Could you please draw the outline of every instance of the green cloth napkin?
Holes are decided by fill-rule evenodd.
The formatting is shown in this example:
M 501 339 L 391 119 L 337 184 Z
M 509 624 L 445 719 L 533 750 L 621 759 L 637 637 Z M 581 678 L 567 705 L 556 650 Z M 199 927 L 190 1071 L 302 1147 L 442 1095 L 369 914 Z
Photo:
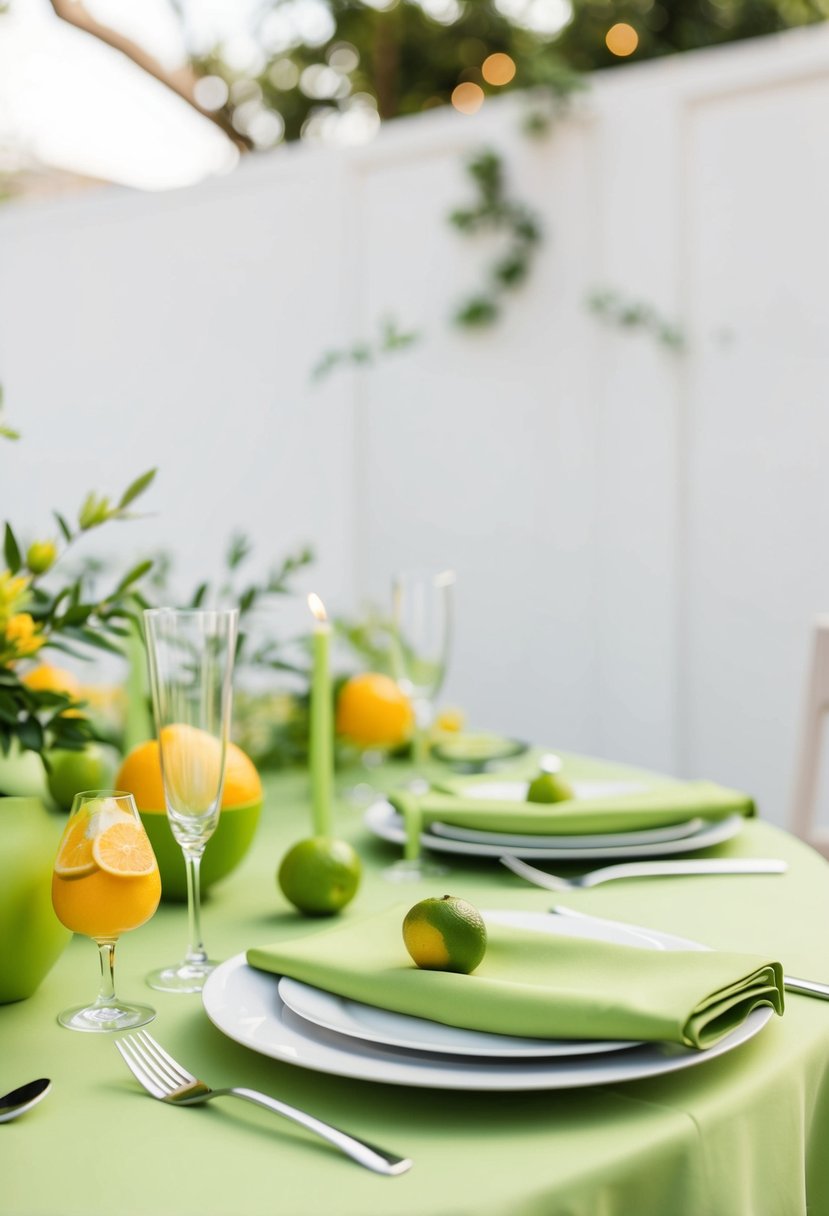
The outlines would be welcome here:
M 779 1015 L 783 1012 L 782 965 L 753 955 L 708 951 L 658 951 L 489 924 L 486 956 L 473 975 L 421 970 L 411 962 L 402 940 L 402 923 L 408 907 L 400 905 L 365 919 L 346 921 L 315 934 L 247 951 L 247 961 L 256 968 L 287 976 L 350 999 L 468 1029 L 528 1037 L 667 1041 L 697 1048 L 709 1047 L 738 1026 L 755 1006 L 771 1005 Z
M 697 817 L 715 821 L 735 813 L 749 817 L 755 814 L 754 802 L 746 794 L 709 782 L 669 783 L 629 794 L 602 798 L 572 799 L 550 804 L 472 798 L 434 791 L 418 797 L 406 791 L 395 791 L 388 799 L 409 823 L 418 821 L 423 828 L 433 821 L 483 830 L 545 835 L 588 834 L 629 831 L 666 826 Z

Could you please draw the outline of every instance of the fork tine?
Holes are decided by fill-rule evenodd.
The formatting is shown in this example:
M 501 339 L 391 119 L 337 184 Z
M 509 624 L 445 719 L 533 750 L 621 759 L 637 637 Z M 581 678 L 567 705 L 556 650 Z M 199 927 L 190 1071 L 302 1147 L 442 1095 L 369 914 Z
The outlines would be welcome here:
M 166 1095 L 179 1087 L 179 1081 L 170 1071 L 161 1066 L 153 1057 L 141 1040 L 138 1034 L 131 1037 L 131 1046 L 134 1053 L 140 1061 L 146 1073 L 151 1076 Z
M 159 1043 L 148 1033 L 142 1030 L 138 1032 L 138 1036 L 142 1041 L 144 1045 L 152 1054 L 160 1067 L 166 1067 L 167 1071 L 174 1077 L 177 1087 L 183 1084 L 191 1084 L 197 1082 L 198 1078 L 191 1074 L 163 1049 Z
M 152 1075 L 147 1072 L 143 1065 L 142 1058 L 137 1055 L 134 1042 L 131 1035 L 120 1040 L 116 1040 L 115 1045 L 130 1071 L 139 1083 L 155 1098 L 162 1099 L 166 1096 L 166 1090 L 160 1087 Z

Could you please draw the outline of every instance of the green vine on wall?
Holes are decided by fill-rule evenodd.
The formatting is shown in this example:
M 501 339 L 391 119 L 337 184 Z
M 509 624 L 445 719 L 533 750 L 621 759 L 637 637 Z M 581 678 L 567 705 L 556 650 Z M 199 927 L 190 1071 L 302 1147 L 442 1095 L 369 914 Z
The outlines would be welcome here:
M 322 381 L 334 370 L 347 366 L 358 367 L 372 364 L 384 355 L 405 350 L 417 342 L 422 335 L 417 331 L 403 329 L 393 317 L 386 317 L 380 322 L 378 338 L 373 341 L 359 341 L 346 348 L 329 350 L 324 353 L 312 369 L 311 378 L 315 381 Z
M 487 232 L 503 238 L 506 248 L 487 269 L 482 287 L 458 307 L 454 315 L 454 322 L 461 327 L 476 328 L 493 324 L 501 314 L 503 297 L 523 284 L 529 275 L 533 259 L 542 238 L 541 223 L 525 204 L 509 198 L 506 189 L 503 158 L 489 148 L 479 153 L 468 162 L 467 171 L 477 191 L 477 199 L 472 206 L 456 209 L 449 214 L 449 222 L 464 235 L 476 235 Z
M 680 326 L 665 319 L 653 305 L 643 301 L 630 300 L 617 291 L 605 288 L 594 290 L 587 299 L 587 308 L 598 318 L 604 322 L 624 330 L 638 330 L 648 333 L 662 346 L 676 353 L 684 351 L 687 345 L 685 335 Z

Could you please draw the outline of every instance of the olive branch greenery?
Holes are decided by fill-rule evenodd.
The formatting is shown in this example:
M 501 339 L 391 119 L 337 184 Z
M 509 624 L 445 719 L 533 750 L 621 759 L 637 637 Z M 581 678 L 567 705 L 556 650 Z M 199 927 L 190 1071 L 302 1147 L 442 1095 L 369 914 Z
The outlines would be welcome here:
M 139 587 L 153 564 L 148 559 L 135 564 L 101 595 L 89 597 L 82 576 L 71 577 L 60 587 L 54 586 L 54 570 L 72 547 L 87 533 L 108 523 L 136 518 L 130 508 L 152 483 L 157 471 L 152 469 L 131 482 L 116 501 L 93 491 L 86 496 L 73 523 L 57 511 L 53 512 L 61 541 L 35 541 L 24 550 L 10 522 L 4 524 L 3 551 L 6 567 L 0 574 L 0 752 L 7 756 L 14 741 L 21 749 L 46 754 L 52 748 L 79 750 L 96 735 L 94 727 L 82 711 L 83 704 L 67 693 L 29 687 L 18 665 L 43 650 L 56 650 L 85 660 L 95 648 L 121 656 L 133 626 L 139 624 L 138 610 L 148 605 Z

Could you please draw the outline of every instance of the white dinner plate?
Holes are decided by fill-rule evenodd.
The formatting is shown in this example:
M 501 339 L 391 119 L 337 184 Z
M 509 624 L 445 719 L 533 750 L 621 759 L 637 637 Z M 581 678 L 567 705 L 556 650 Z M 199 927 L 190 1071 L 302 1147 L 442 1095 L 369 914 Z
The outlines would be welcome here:
M 639 844 L 609 845 L 595 842 L 578 847 L 554 847 L 534 845 L 509 846 L 509 851 L 517 857 L 532 861 L 545 860 L 573 860 L 628 859 L 671 855 L 692 852 L 723 843 L 738 834 L 744 825 L 744 818 L 738 813 L 715 822 L 703 820 L 701 828 L 688 836 L 675 840 Z M 391 843 L 404 846 L 406 838 L 404 821 L 392 805 L 383 799 L 373 804 L 365 814 L 364 823 L 373 834 Z M 501 857 L 507 847 L 503 842 L 494 844 L 453 839 L 426 830 L 421 835 L 421 844 L 432 851 L 482 857 Z
M 757 1035 L 773 1014 L 771 1007 L 758 1007 L 738 1028 L 704 1052 L 675 1045 L 646 1043 L 628 1050 L 604 1054 L 536 1060 L 502 1060 L 450 1057 L 374 1044 L 314 1025 L 287 1009 L 279 994 L 279 978 L 248 966 L 242 953 L 219 965 L 208 978 L 201 998 L 211 1022 L 229 1038 L 263 1055 L 315 1071 L 383 1083 L 428 1088 L 488 1091 L 564 1089 L 617 1083 L 664 1074 L 691 1067 L 730 1052 Z M 521 912 L 486 912 L 484 917 L 558 936 L 602 936 L 604 940 L 619 940 L 620 926 Z M 704 946 L 672 935 L 648 931 L 648 936 L 667 950 L 704 950 Z

